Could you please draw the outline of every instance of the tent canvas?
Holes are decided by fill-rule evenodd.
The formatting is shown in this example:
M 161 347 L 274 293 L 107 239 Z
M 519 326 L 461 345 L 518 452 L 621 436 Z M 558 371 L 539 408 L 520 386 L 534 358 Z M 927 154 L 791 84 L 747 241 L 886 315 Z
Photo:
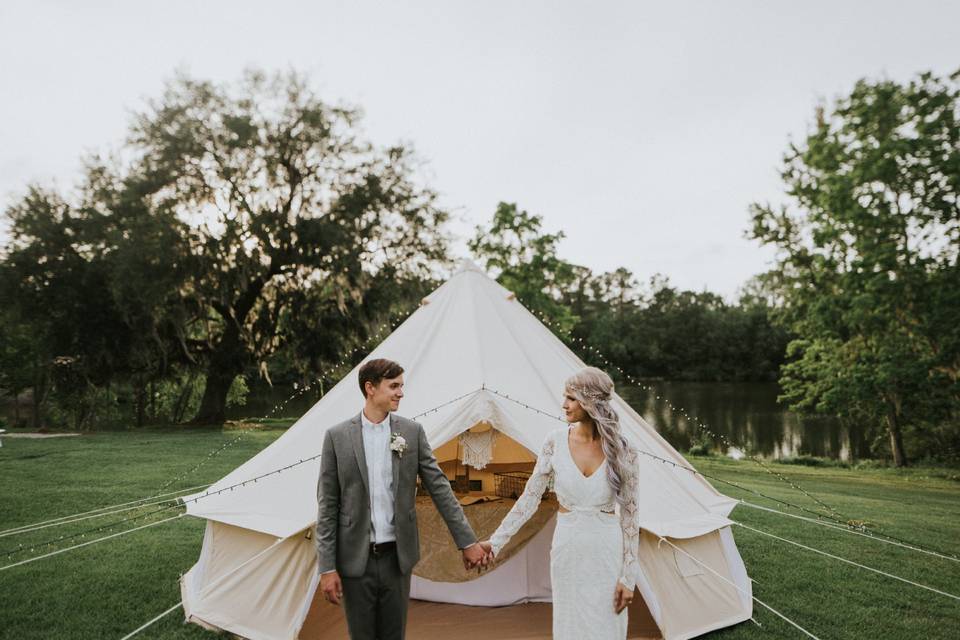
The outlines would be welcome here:
M 257 640 L 296 639 L 316 595 L 318 581 L 312 536 L 316 520 L 319 453 L 325 429 L 359 412 L 362 402 L 353 369 L 276 441 L 206 490 L 185 498 L 188 514 L 208 520 L 199 560 L 180 580 L 184 607 L 188 620 Z M 490 425 L 522 450 L 526 460 L 538 451 L 547 433 L 562 425 L 559 406 L 564 380 L 585 365 L 505 288 L 467 261 L 455 275 L 424 299 L 420 307 L 365 358 L 388 357 L 405 366 L 405 396 L 399 413 L 421 421 L 431 445 L 438 450 L 478 424 Z M 687 462 L 631 407 L 617 395 L 612 400 L 626 438 L 643 453 L 640 466 L 641 566 L 638 588 L 664 639 L 685 639 L 751 618 L 751 587 L 726 517 L 737 502 L 719 493 L 699 475 L 657 461 L 652 455 L 687 467 Z M 550 601 L 549 562 L 551 521 L 512 557 L 476 579 L 453 583 L 432 581 L 413 575 L 412 598 L 457 604 L 498 606 Z M 711 570 L 657 541 L 666 536 Z M 216 493 L 256 477 L 258 481 Z

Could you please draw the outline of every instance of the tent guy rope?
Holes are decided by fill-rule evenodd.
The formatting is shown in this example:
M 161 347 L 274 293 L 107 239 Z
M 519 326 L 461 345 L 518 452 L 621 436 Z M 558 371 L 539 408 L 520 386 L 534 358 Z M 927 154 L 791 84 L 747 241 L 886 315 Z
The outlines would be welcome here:
M 170 613 L 182 606 L 182 601 L 176 604 L 128 634 L 124 636 L 121 640 L 128 640 L 158 621 Z
M 235 438 L 211 450 L 202 460 L 187 471 L 166 482 L 158 489 L 158 493 L 131 501 L 106 506 L 3 530 L 0 530 L 0 537 L 5 537 L 70 523 L 117 513 L 147 505 L 137 503 L 144 503 L 169 495 L 186 493 L 211 486 L 210 483 L 164 492 L 165 489 L 195 472 L 208 461 L 239 441 L 247 434 L 257 429 L 253 427 L 240 430 Z M 388 328 L 393 330 L 398 322 L 406 319 L 419 307 L 415 307 L 399 315 L 388 322 L 381 324 L 377 332 L 369 337 L 340 360 L 335 366 L 342 367 L 361 349 L 366 348 L 370 342 L 381 337 Z M 268 419 L 298 397 L 326 379 L 333 376 L 324 370 L 316 379 L 298 388 L 291 396 L 276 405 L 266 415 L 255 419 L 260 421 Z M 158 504 L 166 501 L 161 500 L 151 504 Z M 127 509 L 119 508 L 136 505 Z
M 798 547 L 857 567 L 880 575 L 906 583 L 919 588 L 924 589 L 955 600 L 960 601 L 960 596 L 943 591 L 866 565 L 808 546 L 792 540 L 781 537 L 771 533 L 760 530 L 737 521 L 731 521 L 735 524 L 746 529 Z
M 746 591 L 724 576 L 720 574 L 707 564 L 696 558 L 664 537 L 659 537 L 659 541 L 666 543 L 709 571 L 714 575 L 749 597 L 809 637 L 815 640 L 821 640 L 816 636 L 808 631 L 792 620 Z
M 0 537 L 7 537 L 59 525 L 121 512 L 126 510 L 127 505 L 135 505 L 129 509 L 161 503 L 167 500 L 162 500 L 152 503 L 147 502 L 157 498 L 207 488 L 210 484 L 204 484 L 141 498 L 131 501 L 106 506 L 90 510 L 18 527 L 11 528 L 0 532 Z M 171 499 L 175 501 L 176 497 Z M 68 520 L 70 522 L 62 522 Z
M 176 502 L 171 502 L 171 504 L 152 510 L 146 513 L 127 517 L 107 524 L 87 529 L 68 535 L 61 536 L 40 542 L 28 544 L 20 544 L 17 548 L 6 550 L 1 553 L 6 557 L 29 550 L 31 551 L 38 547 L 48 546 L 69 540 L 110 529 L 127 522 L 134 522 L 153 515 L 174 509 L 179 506 Z
M 919 552 L 955 562 L 960 562 L 960 558 L 946 555 L 893 540 L 882 538 L 849 526 L 844 526 L 785 512 L 780 510 L 751 503 L 741 499 L 740 505 L 792 518 L 860 536 L 875 540 L 882 543 L 898 546 L 910 550 Z
M 58 555 L 65 552 L 84 547 L 128 534 L 133 532 L 151 527 L 178 519 L 186 515 L 184 512 L 172 517 L 106 536 L 69 547 L 7 565 L 0 566 L 0 571 L 4 571 L 16 567 L 31 563 L 43 559 Z

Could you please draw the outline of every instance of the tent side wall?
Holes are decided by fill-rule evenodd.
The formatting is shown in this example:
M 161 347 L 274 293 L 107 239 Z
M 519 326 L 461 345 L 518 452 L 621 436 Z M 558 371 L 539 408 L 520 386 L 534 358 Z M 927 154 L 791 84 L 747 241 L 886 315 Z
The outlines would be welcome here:
M 316 554 L 312 539 L 308 539 L 304 533 L 285 539 L 279 539 L 257 532 L 213 521 L 208 521 L 200 559 L 181 579 L 181 594 L 187 620 L 213 630 L 225 630 L 253 640 L 294 640 L 303 622 L 311 596 L 316 587 Z
M 225 630 L 253 640 L 295 640 L 316 597 L 317 581 L 314 542 L 301 534 L 284 540 L 209 520 L 199 561 L 180 581 L 186 619 L 212 630 Z M 666 640 L 684 640 L 749 619 L 752 614 L 751 586 L 729 528 L 694 538 L 669 540 L 724 578 L 720 578 L 669 545 L 660 543 L 658 536 L 645 531 L 641 537 L 640 558 L 642 573 L 637 584 L 649 612 Z M 460 583 L 435 582 L 414 576 L 410 597 L 422 600 L 478 606 L 500 606 L 531 602 L 551 602 L 549 554 L 555 520 L 551 519 L 521 551 L 493 570 L 476 579 Z
M 679 550 L 660 541 L 660 537 L 647 531 L 642 531 L 639 557 L 642 574 L 638 582 L 638 587 L 661 631 L 665 640 L 685 640 L 750 619 L 752 615 L 752 589 L 741 558 L 736 548 L 729 527 L 700 536 L 686 539 L 669 539 Z

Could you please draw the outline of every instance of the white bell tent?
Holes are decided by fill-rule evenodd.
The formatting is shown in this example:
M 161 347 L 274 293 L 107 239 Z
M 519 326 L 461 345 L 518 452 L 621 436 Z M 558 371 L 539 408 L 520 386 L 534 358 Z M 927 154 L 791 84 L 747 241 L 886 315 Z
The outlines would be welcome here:
M 564 380 L 585 365 L 508 291 L 467 261 L 456 274 L 426 298 L 418 309 L 366 357 L 395 359 L 405 367 L 405 394 L 399 413 L 420 421 L 445 470 L 456 467 L 461 433 L 496 430 L 491 464 L 476 475 L 483 490 L 495 471 L 530 467 L 547 433 L 561 426 L 560 406 Z M 319 455 L 325 429 L 360 412 L 362 402 L 355 368 L 275 442 L 206 490 L 184 498 L 188 514 L 208 520 L 199 560 L 181 579 L 182 602 L 188 621 L 258 640 L 296 640 L 319 591 L 313 532 L 316 520 Z M 618 395 L 612 400 L 625 436 L 641 451 L 639 499 L 642 529 L 638 588 L 651 617 L 665 640 L 690 638 L 752 617 L 751 586 L 726 518 L 737 502 L 721 495 L 700 476 L 682 468 L 689 464 Z M 418 564 L 410 591 L 413 599 L 490 607 L 550 601 L 549 550 L 554 521 L 551 515 L 492 571 L 447 582 L 424 577 Z

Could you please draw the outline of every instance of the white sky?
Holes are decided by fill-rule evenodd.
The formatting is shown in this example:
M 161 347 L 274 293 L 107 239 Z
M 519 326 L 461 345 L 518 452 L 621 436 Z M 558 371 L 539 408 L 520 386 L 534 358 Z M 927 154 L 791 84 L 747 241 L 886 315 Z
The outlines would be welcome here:
M 565 231 L 560 257 L 599 271 L 626 266 L 642 280 L 660 271 L 682 288 L 707 289 L 731 297 L 749 277 L 764 270 L 773 253 L 743 238 L 750 202 L 783 200 L 778 168 L 789 140 L 804 135 L 818 101 L 842 95 L 861 77 L 908 79 L 926 69 L 945 76 L 960 67 L 960 2 L 757 2 L 528 2 L 292 2 L 190 1 L 49 2 L 5 0 L 0 9 L 0 204 L 6 206 L 32 181 L 68 188 L 78 179 L 82 154 L 108 151 L 121 143 L 132 112 L 158 93 L 177 67 L 214 81 L 234 81 L 245 67 L 305 70 L 327 101 L 357 104 L 365 110 L 364 129 L 376 143 L 410 142 L 428 164 L 429 183 L 458 218 L 451 229 L 465 239 L 476 224 L 489 222 L 498 200 L 511 201 L 544 218 L 544 229 Z

